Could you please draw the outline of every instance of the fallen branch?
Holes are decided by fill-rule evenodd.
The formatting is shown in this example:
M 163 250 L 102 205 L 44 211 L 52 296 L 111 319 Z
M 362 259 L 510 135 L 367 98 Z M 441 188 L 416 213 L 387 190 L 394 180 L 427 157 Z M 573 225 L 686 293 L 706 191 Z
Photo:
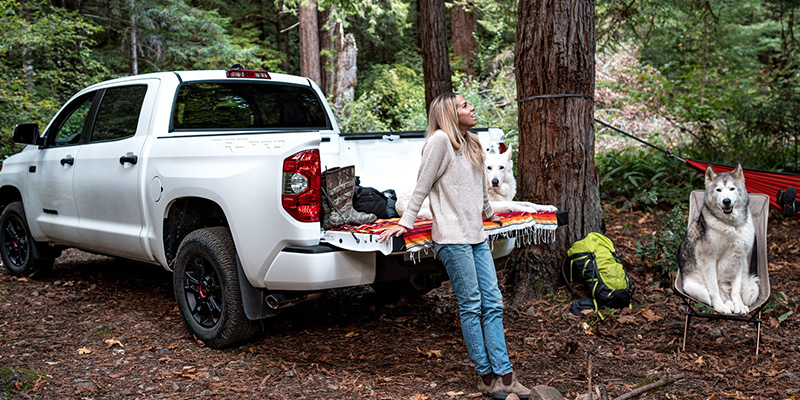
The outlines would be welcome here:
M 684 373 L 680 373 L 672 376 L 667 375 L 658 381 L 641 387 L 615 398 L 614 400 L 625 400 L 634 398 L 651 390 L 660 387 L 665 386 L 672 383 L 676 381 L 684 378 Z

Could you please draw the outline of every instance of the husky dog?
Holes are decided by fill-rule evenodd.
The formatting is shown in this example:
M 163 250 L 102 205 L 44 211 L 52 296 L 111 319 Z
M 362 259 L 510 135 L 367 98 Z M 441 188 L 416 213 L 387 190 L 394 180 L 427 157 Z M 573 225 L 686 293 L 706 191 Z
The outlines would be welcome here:
M 507 151 L 501 154 L 491 153 L 486 153 L 484 162 L 487 191 L 490 202 L 495 213 L 522 212 L 536 213 L 542 211 L 556 212 L 557 207 L 549 205 L 543 205 L 522 201 L 512 201 L 516 194 L 517 183 L 513 173 L 512 149 L 509 147 Z M 413 190 L 399 190 L 396 208 L 399 215 L 403 215 Z M 432 218 L 427 197 L 422 205 L 417 218 L 430 219 Z
M 752 216 L 748 208 L 749 199 L 744 182 L 744 177 L 741 164 L 733 172 L 717 174 L 710 165 L 706 168 L 704 203 L 697 219 L 690 223 L 685 237 L 678 249 L 678 262 L 683 281 L 683 290 L 687 295 L 713 307 L 716 312 L 728 314 L 745 314 L 757 299 L 759 292 L 759 278 L 750 272 L 748 255 L 753 247 L 755 232 Z

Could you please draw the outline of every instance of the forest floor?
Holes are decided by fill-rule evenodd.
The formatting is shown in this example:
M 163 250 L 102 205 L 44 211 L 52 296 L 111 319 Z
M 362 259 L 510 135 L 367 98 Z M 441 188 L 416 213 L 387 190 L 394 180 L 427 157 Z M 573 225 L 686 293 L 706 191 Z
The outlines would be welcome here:
M 407 399 L 482 399 L 475 389 L 476 378 L 462 341 L 454 295 L 448 283 L 413 304 L 380 305 L 368 286 L 328 292 L 318 299 L 293 307 L 271 321 L 264 335 L 247 344 L 223 351 L 205 347 L 185 331 L 174 301 L 170 274 L 156 266 L 143 266 L 71 250 L 58 259 L 52 275 L 41 279 L 12 278 L 4 269 L 0 274 L 0 399 Z M 570 400 L 587 391 L 590 363 L 592 383 L 605 385 L 612 399 L 668 375 L 684 374 L 684 378 L 643 395 L 648 399 L 800 399 L 800 327 L 797 300 L 800 296 L 800 238 L 796 235 L 800 219 L 785 219 L 773 213 L 769 225 L 771 299 L 763 323 L 759 356 L 755 356 L 756 325 L 733 321 L 693 320 L 685 352 L 681 350 L 684 320 L 682 301 L 652 267 L 642 264 L 634 251 L 641 235 L 660 228 L 656 213 L 609 211 L 605 212 L 606 235 L 612 239 L 625 260 L 637 288 L 632 309 L 616 310 L 601 320 L 595 314 L 583 319 L 569 314 L 570 295 L 565 287 L 504 313 L 509 352 L 520 380 L 529 386 L 546 385 L 554 387 Z

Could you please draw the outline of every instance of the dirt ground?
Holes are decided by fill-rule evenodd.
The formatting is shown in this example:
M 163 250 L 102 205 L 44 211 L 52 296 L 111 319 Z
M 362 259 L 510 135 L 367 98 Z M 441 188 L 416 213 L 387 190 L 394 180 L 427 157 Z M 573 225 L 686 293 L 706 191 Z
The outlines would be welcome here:
M 416 399 L 480 399 L 475 390 L 476 378 L 462 342 L 454 297 L 448 283 L 413 304 L 378 305 L 375 294 L 367 287 L 327 292 L 323 297 L 290 309 L 272 321 L 261 338 L 233 349 L 213 350 L 194 340 L 183 327 L 173 298 L 170 274 L 158 267 L 138 265 L 70 250 L 58 259 L 52 275 L 42 279 L 19 279 L 0 271 L 0 399 Z M 745 322 L 693 320 L 686 351 L 681 351 L 684 305 L 671 289 L 662 287 L 653 267 L 640 263 L 634 251 L 641 234 L 660 228 L 652 213 L 610 211 L 605 214 L 607 233 L 630 264 L 629 272 L 637 287 L 632 309 L 617 310 L 601 321 L 596 315 L 582 319 L 569 314 L 570 296 L 565 288 L 505 313 L 508 347 L 519 378 L 528 385 L 550 385 L 570 400 L 587 391 L 590 362 L 592 383 L 605 385 L 612 399 L 668 375 L 684 374 L 684 378 L 642 396 L 649 399 L 800 399 L 800 328 L 797 303 L 800 293 L 798 219 L 784 219 L 773 213 L 769 226 L 770 281 L 773 298 L 763 319 L 760 355 L 754 355 L 756 327 Z

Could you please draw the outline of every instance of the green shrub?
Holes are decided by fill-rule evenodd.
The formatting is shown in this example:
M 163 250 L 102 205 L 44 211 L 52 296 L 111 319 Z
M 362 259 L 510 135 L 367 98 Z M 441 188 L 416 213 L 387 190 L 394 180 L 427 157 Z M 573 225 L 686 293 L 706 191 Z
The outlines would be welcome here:
M 680 160 L 668 157 L 662 153 L 648 148 L 638 147 L 627 147 L 622 149 L 610 150 L 597 154 L 595 159 L 599 177 L 601 197 L 604 202 L 628 209 L 638 209 L 651 210 L 657 208 L 669 208 L 676 205 L 685 205 L 692 190 L 703 188 L 702 175 Z
M 372 92 L 361 94 L 357 100 L 350 102 L 346 102 L 343 107 L 335 111 L 337 119 L 341 132 L 345 133 L 360 132 L 375 132 L 386 131 L 390 128 L 379 118 L 378 103 L 379 95 Z
M 419 114 L 425 115 L 424 103 L 425 95 L 422 76 L 418 74 L 412 69 L 399 64 L 380 64 L 372 66 L 364 75 L 364 79 L 360 80 L 357 87 L 357 95 L 360 101 L 365 96 L 376 101 L 376 107 L 373 113 L 391 130 L 425 129 L 426 125 L 420 126 L 416 123 L 409 123 L 409 119 Z
M 676 256 L 678 247 L 686 233 L 687 228 L 688 206 L 674 206 L 670 212 L 665 214 L 658 214 L 658 228 L 650 234 L 641 235 L 641 241 L 637 241 L 635 251 L 641 262 L 653 267 L 659 277 L 663 286 L 668 286 L 671 281 L 670 273 L 678 270 Z

